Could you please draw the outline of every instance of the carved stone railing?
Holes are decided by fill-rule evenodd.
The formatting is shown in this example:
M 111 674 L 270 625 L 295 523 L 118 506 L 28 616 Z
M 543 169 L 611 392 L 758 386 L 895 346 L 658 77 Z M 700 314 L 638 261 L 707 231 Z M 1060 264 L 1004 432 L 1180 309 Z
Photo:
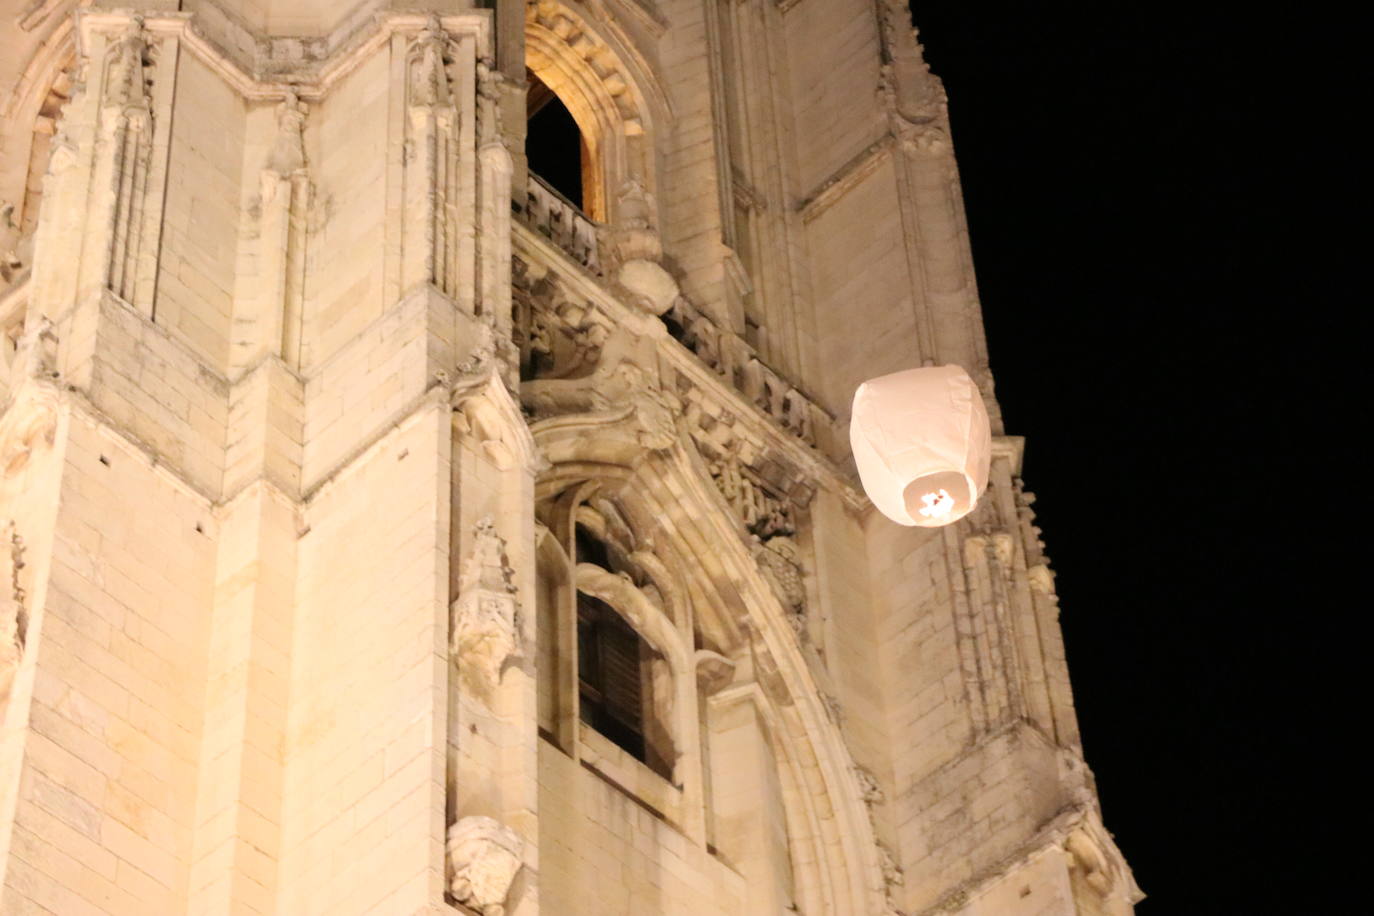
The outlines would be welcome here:
M 600 275 L 602 271 L 600 249 L 600 227 L 577 207 L 535 174 L 530 173 L 527 185 L 527 198 L 523 216 L 529 226 L 547 238 L 593 274 Z
M 809 445 L 818 446 L 817 429 L 832 423 L 830 415 L 779 374 L 764 364 L 753 349 L 739 336 L 722 330 L 684 297 L 679 297 L 670 311 L 663 316 L 670 333 L 674 337 L 752 403 L 785 429 Z

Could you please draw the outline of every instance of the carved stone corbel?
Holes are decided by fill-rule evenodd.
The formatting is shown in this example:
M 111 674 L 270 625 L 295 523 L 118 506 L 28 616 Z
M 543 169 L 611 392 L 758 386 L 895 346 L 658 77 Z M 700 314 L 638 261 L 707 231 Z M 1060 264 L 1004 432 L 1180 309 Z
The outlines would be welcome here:
M 1069 867 L 1081 875 L 1084 883 L 1099 895 L 1106 897 L 1110 892 L 1114 883 L 1114 877 L 1109 860 L 1098 845 L 1085 830 L 1079 830 L 1072 833 L 1065 839 L 1064 848 L 1069 860 Z
M 501 365 L 494 345 L 484 350 L 479 343 L 472 356 L 460 370 L 469 369 L 455 384 L 451 399 L 453 410 L 452 424 L 456 436 L 473 438 L 499 470 L 509 470 L 524 462 L 532 472 L 538 473 L 547 463 L 535 444 L 517 403 L 506 387 L 500 371 Z
M 670 448 L 678 441 L 676 418 L 680 408 L 680 402 L 672 393 L 652 382 L 642 370 L 630 363 L 622 363 L 617 369 L 617 376 L 623 383 L 633 406 L 635 419 L 639 425 L 638 440 L 645 449 L 662 450 Z
M 1028 568 L 1027 572 L 1029 584 L 1031 589 L 1045 596 L 1051 601 L 1057 602 L 1058 598 L 1054 586 L 1054 573 L 1044 562 Z
M 695 652 L 696 672 L 698 686 L 706 696 L 711 696 L 728 686 L 734 678 L 737 666 L 734 662 L 719 653 L 705 649 L 700 649 Z
M 449 826 L 446 845 L 449 874 L 449 892 L 459 902 L 487 916 L 504 916 L 506 901 L 515 877 L 522 866 L 523 841 L 512 829 L 489 817 L 481 816 L 466 816 Z
M 306 106 L 294 92 L 289 89 L 277 109 L 277 130 L 272 147 L 263 169 L 264 199 L 270 200 L 267 184 L 273 184 L 282 179 L 287 179 L 306 170 L 306 158 L 304 149 L 303 132 L 307 111 Z
M 20 227 L 14 218 L 16 207 L 12 202 L 0 200 L 0 282 L 9 283 L 23 270 L 24 262 L 18 252 L 18 240 Z

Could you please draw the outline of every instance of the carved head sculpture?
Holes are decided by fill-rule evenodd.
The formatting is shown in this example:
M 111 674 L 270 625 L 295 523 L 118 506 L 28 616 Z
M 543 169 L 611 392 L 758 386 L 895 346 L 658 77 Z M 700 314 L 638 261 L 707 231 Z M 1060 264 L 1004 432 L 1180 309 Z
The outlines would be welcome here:
M 467 816 L 449 826 L 447 848 L 450 873 L 450 891 L 457 900 L 487 916 L 504 916 L 506 899 L 515 876 L 521 867 L 522 840 L 514 831 L 492 818 L 481 816 Z

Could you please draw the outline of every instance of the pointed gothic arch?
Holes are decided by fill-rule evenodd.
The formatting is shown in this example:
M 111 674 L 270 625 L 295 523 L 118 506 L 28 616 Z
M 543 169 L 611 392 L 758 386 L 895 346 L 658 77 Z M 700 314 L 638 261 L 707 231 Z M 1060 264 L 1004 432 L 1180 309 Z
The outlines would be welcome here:
M 786 613 L 737 532 L 729 510 L 691 446 L 681 441 L 661 451 L 643 447 L 634 413 L 563 415 L 534 423 L 535 440 L 550 464 L 535 484 L 537 505 L 592 485 L 612 496 L 649 556 L 657 560 L 659 576 L 673 582 L 674 599 L 690 608 L 675 630 L 691 657 L 701 694 L 693 687 L 691 703 L 708 704 L 710 695 L 734 691 L 741 700 L 755 704 L 776 757 L 797 901 L 806 912 L 868 914 L 888 911 L 880 853 L 854 763 L 787 622 Z M 701 780 L 706 765 L 699 746 L 683 746 L 684 780 Z M 704 807 L 709 801 L 704 788 L 687 794 Z M 752 678 L 730 683 L 735 671 L 752 672 Z M 701 734 L 687 734 L 683 742 L 700 742 Z
M 37 224 L 49 163 L 57 137 L 58 123 L 63 109 L 75 90 L 77 55 L 74 19 L 68 17 L 63 19 L 32 56 L 0 110 L 0 146 L 5 146 L 16 160 L 24 163 L 21 185 L 7 195 L 0 194 L 0 205 L 6 208 L 0 216 L 0 280 L 8 281 L 32 260 L 30 249 Z
M 526 7 L 526 66 L 562 101 L 577 124 L 594 168 L 587 169 L 583 190 L 583 210 L 596 221 L 616 225 L 621 219 L 619 199 L 625 186 L 634 182 L 652 195 L 657 186 L 653 138 L 656 125 L 668 122 L 668 102 L 643 58 L 621 36 L 604 27 L 594 26 L 568 3 L 551 0 L 528 0 Z

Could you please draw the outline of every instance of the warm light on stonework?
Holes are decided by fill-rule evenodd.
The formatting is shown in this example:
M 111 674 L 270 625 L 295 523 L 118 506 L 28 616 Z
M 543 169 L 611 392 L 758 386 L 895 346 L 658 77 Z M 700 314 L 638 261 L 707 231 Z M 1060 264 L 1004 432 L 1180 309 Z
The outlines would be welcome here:
M 956 521 L 971 512 L 987 485 L 991 446 L 990 425 L 980 391 L 962 368 L 954 365 L 908 370 L 871 380 L 859 386 L 854 398 L 850 432 L 852 450 L 864 488 L 874 505 L 889 519 L 906 526 L 938 527 Z

